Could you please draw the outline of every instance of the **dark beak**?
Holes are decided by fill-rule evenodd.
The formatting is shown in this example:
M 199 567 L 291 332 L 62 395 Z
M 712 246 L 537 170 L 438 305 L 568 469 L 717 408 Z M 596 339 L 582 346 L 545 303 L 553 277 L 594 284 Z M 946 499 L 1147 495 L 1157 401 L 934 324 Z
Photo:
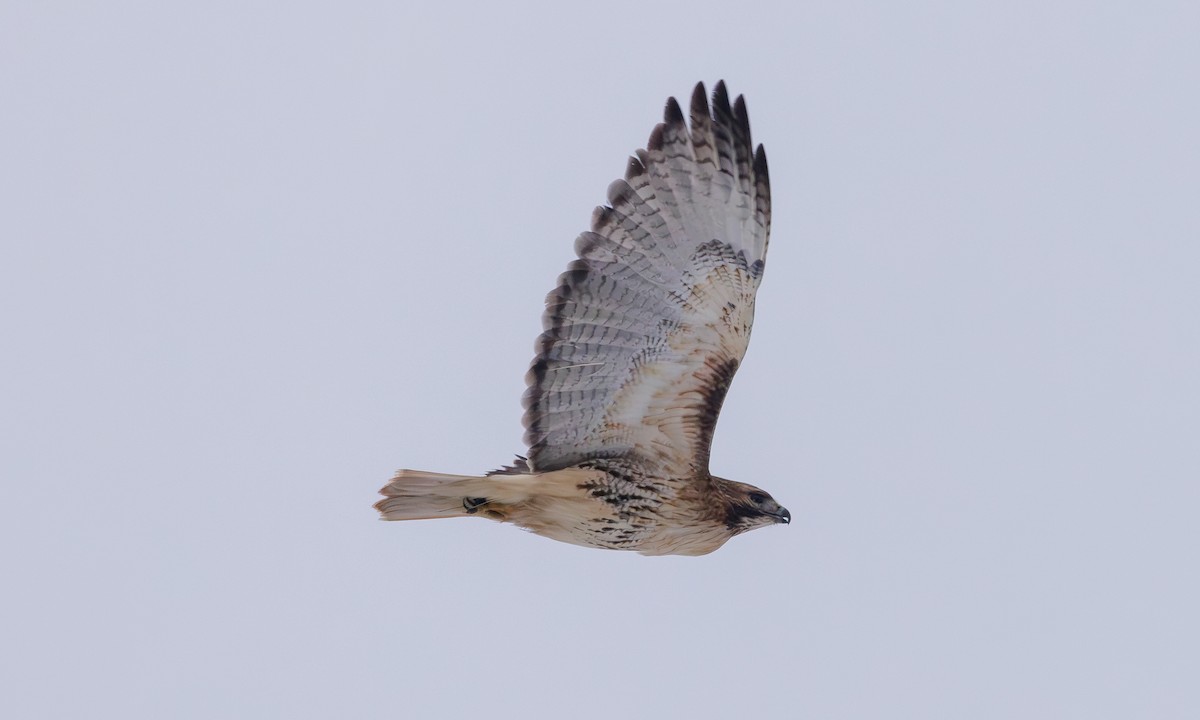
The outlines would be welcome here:
M 778 518 L 778 522 L 785 524 L 790 524 L 791 519 L 791 515 L 789 511 L 784 508 L 780 508 L 776 516 Z

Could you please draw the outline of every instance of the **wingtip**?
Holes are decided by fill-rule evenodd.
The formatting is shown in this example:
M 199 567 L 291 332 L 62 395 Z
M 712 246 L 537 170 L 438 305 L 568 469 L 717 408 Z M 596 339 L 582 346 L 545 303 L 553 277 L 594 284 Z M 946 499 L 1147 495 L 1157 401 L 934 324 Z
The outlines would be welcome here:
M 663 122 L 667 125 L 675 125 L 684 123 L 684 116 L 681 108 L 675 97 L 671 96 L 668 99 L 664 109 Z
M 731 110 L 727 88 L 724 80 L 719 80 L 714 88 L 713 99 L 713 104 L 714 108 L 727 114 L 732 114 Z
M 749 116 L 747 106 L 743 95 L 738 95 L 734 104 L 734 116 L 740 130 L 744 131 L 745 136 L 749 139 L 750 133 Z
M 708 96 L 706 88 L 703 82 L 698 82 L 695 87 L 691 98 L 690 109 L 694 123 L 696 117 L 701 115 L 707 117 L 710 111 L 708 101 Z
M 754 173 L 765 178 L 769 176 L 767 156 L 764 145 L 759 144 L 756 149 L 754 159 Z

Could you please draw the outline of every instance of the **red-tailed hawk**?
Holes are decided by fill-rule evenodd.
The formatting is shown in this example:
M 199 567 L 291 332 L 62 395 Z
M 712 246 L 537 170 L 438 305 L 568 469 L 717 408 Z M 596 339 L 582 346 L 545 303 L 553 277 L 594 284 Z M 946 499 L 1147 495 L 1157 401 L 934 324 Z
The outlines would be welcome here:
M 607 205 L 595 209 L 590 229 L 575 241 L 577 256 L 549 295 L 523 402 L 528 454 L 513 465 L 480 477 L 402 470 L 379 492 L 386 497 L 375 505 L 385 520 L 403 520 L 474 516 L 509 522 L 550 538 L 584 546 L 662 554 L 701 555 L 714 551 L 739 532 L 790 521 L 790 513 L 760 488 L 709 474 L 710 444 L 722 402 L 747 347 L 768 244 L 771 210 L 766 154 L 761 145 L 753 151 L 745 102 L 740 95 L 731 108 L 723 81 L 716 86 L 711 109 L 702 83 L 697 85 L 690 101 L 690 131 L 677 100 L 669 98 L 662 121 L 628 164 L 624 179 L 610 184 Z

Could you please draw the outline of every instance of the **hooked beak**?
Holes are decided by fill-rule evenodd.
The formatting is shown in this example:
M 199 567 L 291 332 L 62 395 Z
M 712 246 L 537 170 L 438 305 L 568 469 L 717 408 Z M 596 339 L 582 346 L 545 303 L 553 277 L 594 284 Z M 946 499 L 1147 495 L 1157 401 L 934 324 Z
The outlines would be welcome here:
M 791 519 L 791 515 L 789 511 L 785 508 L 781 507 L 776 515 L 777 522 L 784 524 L 790 524 Z

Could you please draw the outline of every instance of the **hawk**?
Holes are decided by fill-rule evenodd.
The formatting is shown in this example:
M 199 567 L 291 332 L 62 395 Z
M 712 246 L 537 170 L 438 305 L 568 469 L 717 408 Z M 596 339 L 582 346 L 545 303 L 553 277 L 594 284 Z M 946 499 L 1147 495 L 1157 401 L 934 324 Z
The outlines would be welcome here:
M 645 148 L 629 159 L 624 177 L 609 185 L 608 204 L 594 210 L 590 228 L 574 242 L 577 256 L 546 298 L 542 334 L 538 337 L 523 399 L 526 456 L 481 478 L 401 469 L 380 492 L 385 498 L 374 505 L 386 521 L 475 516 L 511 523 L 552 539 L 589 547 L 635 551 L 648 555 L 704 555 L 717 549 L 734 536 L 755 528 L 790 522 L 790 513 L 766 492 L 751 485 L 714 476 L 709 471 L 710 446 L 721 405 L 747 347 L 768 244 L 771 212 L 767 159 L 762 146 L 752 149 L 746 104 L 740 95 L 731 107 L 724 82 L 717 83 L 710 107 L 703 83 L 696 85 L 690 104 L 690 128 L 675 97 L 667 100 L 663 122 L 654 128 Z

